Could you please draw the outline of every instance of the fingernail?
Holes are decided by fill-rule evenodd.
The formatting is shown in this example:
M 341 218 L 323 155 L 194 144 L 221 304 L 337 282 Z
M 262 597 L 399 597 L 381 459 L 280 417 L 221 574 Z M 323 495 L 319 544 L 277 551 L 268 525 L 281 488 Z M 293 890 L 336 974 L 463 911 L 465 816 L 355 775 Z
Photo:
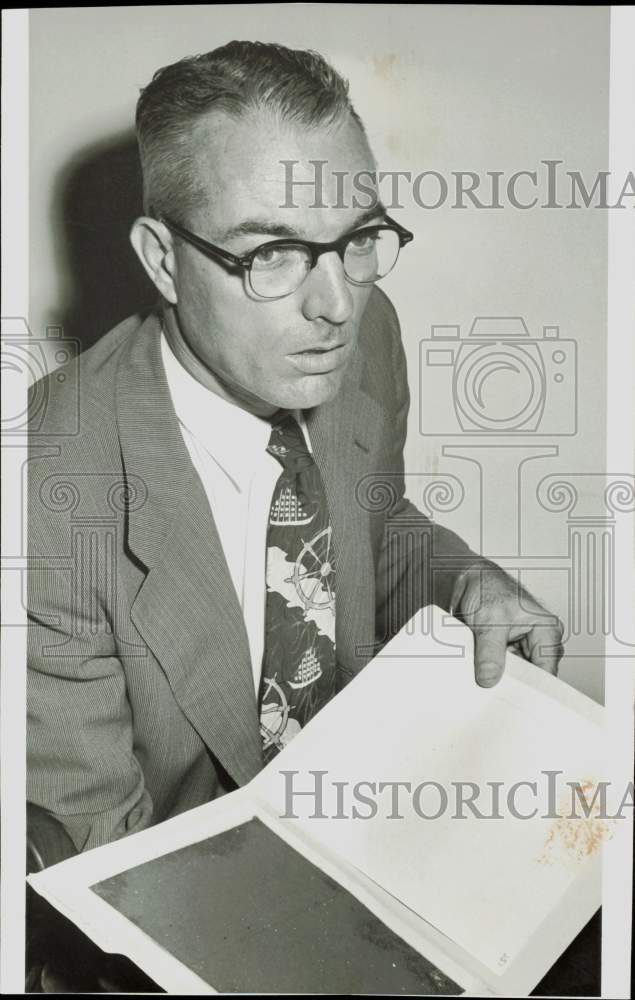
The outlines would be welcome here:
M 480 675 L 477 680 L 477 682 L 480 686 L 487 687 L 491 687 L 495 685 L 499 680 L 499 676 L 494 674 L 494 675 L 487 674 L 485 675 Z

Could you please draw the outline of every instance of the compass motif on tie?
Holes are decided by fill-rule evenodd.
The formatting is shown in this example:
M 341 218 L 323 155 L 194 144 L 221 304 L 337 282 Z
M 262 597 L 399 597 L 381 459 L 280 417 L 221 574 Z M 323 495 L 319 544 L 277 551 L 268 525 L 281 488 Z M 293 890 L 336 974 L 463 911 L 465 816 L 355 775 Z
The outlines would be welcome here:
M 321 531 L 308 541 L 303 540 L 303 546 L 296 560 L 293 574 L 286 582 L 292 582 L 299 597 L 306 609 L 335 611 L 335 568 L 331 549 L 332 531 L 330 526 Z

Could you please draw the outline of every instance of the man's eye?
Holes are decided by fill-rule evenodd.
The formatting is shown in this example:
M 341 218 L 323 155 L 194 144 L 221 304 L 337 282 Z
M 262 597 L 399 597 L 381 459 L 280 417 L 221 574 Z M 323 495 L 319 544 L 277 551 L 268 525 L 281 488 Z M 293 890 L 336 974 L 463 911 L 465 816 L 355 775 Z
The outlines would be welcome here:
M 349 246 L 356 251 L 369 251 L 373 249 L 379 238 L 379 232 L 371 231 L 368 233 L 361 232 L 352 236 L 349 242 Z
M 279 249 L 273 248 L 271 249 L 265 248 L 260 250 L 256 258 L 259 262 L 270 263 L 278 258 L 278 256 L 284 252 Z
M 290 256 L 293 252 L 288 248 L 264 247 L 258 251 L 253 260 L 253 266 L 259 269 L 269 268 L 270 269 L 278 266 L 282 266 L 288 262 Z

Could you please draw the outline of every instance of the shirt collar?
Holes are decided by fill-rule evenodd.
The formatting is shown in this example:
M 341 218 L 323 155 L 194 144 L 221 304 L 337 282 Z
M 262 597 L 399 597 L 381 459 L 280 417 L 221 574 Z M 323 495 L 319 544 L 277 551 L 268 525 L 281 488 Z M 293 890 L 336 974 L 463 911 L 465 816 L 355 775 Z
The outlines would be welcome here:
M 178 419 L 240 489 L 245 488 L 253 474 L 255 464 L 265 452 L 270 439 L 271 425 L 267 420 L 256 416 L 226 400 L 201 384 L 179 363 L 162 331 L 161 338 L 162 358 L 173 403 Z

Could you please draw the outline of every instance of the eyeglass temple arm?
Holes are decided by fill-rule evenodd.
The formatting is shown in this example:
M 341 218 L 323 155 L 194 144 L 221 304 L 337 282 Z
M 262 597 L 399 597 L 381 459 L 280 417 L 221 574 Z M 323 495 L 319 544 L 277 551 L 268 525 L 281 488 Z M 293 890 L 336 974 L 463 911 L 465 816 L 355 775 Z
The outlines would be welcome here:
M 414 240 L 414 234 L 399 223 L 387 215 L 385 217 L 386 223 L 395 228 L 399 236 L 400 244 L 402 247 Z
M 213 256 L 223 259 L 235 266 L 245 269 L 249 267 L 248 261 L 212 244 L 190 232 L 163 215 L 160 220 L 169 229 L 186 241 L 204 253 Z

